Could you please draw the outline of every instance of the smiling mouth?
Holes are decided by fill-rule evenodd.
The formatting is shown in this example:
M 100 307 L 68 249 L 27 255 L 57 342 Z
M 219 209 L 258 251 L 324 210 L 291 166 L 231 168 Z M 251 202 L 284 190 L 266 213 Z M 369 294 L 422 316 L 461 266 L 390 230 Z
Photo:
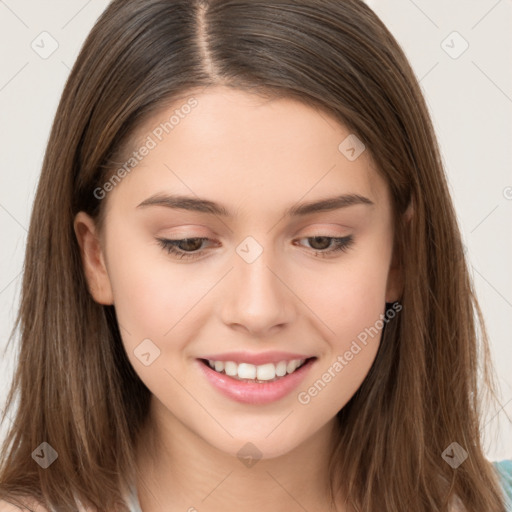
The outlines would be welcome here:
M 202 363 L 210 368 L 217 373 L 224 375 L 236 381 L 255 383 L 261 383 L 261 384 L 274 382 L 285 378 L 317 358 L 311 357 L 306 359 L 296 359 L 288 361 L 282 361 L 278 363 L 269 363 L 261 365 L 255 365 L 247 363 L 236 363 L 232 361 L 216 361 L 204 359 L 199 359 Z

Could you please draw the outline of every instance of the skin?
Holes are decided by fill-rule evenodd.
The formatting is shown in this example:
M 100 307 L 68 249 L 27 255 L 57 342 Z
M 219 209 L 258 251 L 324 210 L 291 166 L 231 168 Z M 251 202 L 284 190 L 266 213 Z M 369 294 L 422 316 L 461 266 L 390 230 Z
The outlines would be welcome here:
M 327 510 L 327 465 L 336 413 L 346 404 L 363 382 L 377 354 L 380 332 L 307 404 L 298 403 L 298 392 L 307 391 L 366 328 L 372 327 L 385 311 L 385 302 L 399 300 L 401 289 L 400 273 L 393 256 L 393 229 L 391 203 L 387 185 L 375 169 L 367 150 L 351 162 L 337 148 L 351 132 L 329 115 L 291 99 L 265 100 L 258 96 L 217 86 L 193 95 L 199 103 L 107 196 L 105 228 L 99 233 L 92 218 L 80 211 L 74 222 L 91 294 L 98 303 L 115 305 L 124 345 L 132 366 L 152 393 L 149 421 L 137 447 L 139 477 L 136 488 L 144 512 L 171 511 L 231 512 L 236 510 L 285 512 Z M 212 352 L 220 353 L 235 350 L 259 351 L 284 350 L 318 357 L 301 387 L 275 403 L 260 405 L 241 404 L 221 395 L 200 373 L 196 359 Z M 233 213 L 233 218 L 155 206 L 136 208 L 143 201 L 157 193 L 193 195 L 220 203 Z M 296 218 L 283 218 L 284 210 L 293 205 L 348 193 L 368 197 L 374 205 L 359 204 Z M 156 238 L 208 238 L 198 259 L 178 259 L 160 246 Z M 348 249 L 322 257 L 313 252 L 330 249 L 329 241 L 315 244 L 315 236 L 343 237 L 353 235 L 353 243 Z M 235 250 L 248 235 L 254 238 L 264 250 L 254 262 L 248 264 Z M 133 351 L 147 337 L 160 349 L 160 355 L 148 366 L 143 365 Z M 262 453 L 262 458 L 250 469 L 240 462 L 236 453 L 249 441 Z M 181 99 L 139 129 L 140 141 L 186 101 Z M 347 510 L 340 496 L 337 511 Z

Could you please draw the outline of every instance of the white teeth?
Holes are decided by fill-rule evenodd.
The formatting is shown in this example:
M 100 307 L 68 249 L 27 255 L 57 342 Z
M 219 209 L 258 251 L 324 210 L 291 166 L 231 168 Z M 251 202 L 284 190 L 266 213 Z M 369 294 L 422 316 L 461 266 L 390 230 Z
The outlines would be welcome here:
M 280 377 L 286 375 L 287 371 L 287 365 L 286 361 L 280 361 L 276 366 L 276 375 Z
M 257 368 L 255 365 L 244 363 L 242 363 L 238 365 L 238 377 L 242 379 L 255 379 L 256 377 L 257 372 Z
M 238 379 L 245 379 L 263 381 L 271 381 L 292 373 L 304 363 L 305 359 L 300 360 L 282 361 L 276 364 L 270 363 L 259 365 L 254 365 L 246 363 L 242 363 L 238 364 L 232 361 L 218 361 L 208 360 L 209 366 L 216 371 Z
M 291 373 L 296 369 L 298 365 L 297 362 L 299 361 L 295 360 L 291 360 L 293 361 L 289 361 L 286 368 L 287 372 L 287 373 Z
M 231 376 L 236 376 L 238 373 L 238 365 L 231 361 L 227 361 L 229 362 L 225 362 L 225 368 L 224 368 L 226 375 Z
M 257 379 L 260 380 L 271 380 L 275 378 L 276 374 L 276 368 L 274 364 L 273 363 L 270 363 L 262 365 L 256 367 L 257 371 Z

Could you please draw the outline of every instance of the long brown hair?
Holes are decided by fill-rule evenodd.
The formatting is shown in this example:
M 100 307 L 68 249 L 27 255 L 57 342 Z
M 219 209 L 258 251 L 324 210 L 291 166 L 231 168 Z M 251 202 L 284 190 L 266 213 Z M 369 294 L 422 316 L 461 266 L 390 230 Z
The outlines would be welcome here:
M 100 220 L 106 202 L 93 193 L 113 174 L 142 122 L 174 99 L 213 85 L 223 85 L 273 98 L 290 96 L 332 114 L 363 141 L 391 191 L 395 221 L 396 250 L 403 270 L 404 286 L 400 314 L 386 325 L 377 357 L 363 384 L 338 415 L 339 427 L 330 465 L 332 497 L 342 488 L 356 511 L 447 511 L 449 502 L 457 495 L 468 512 L 504 512 L 502 493 L 494 469 L 484 456 L 481 441 L 483 424 L 482 405 L 497 395 L 483 320 L 468 273 L 461 238 L 428 111 L 416 79 L 399 45 L 375 14 L 361 0 L 114 0 L 93 27 L 68 78 L 53 124 L 34 203 L 27 242 L 20 311 L 15 326 L 20 335 L 18 362 L 7 404 L 6 414 L 17 396 L 19 403 L 3 447 L 0 471 L 0 499 L 31 496 L 56 510 L 76 510 L 77 500 L 102 510 L 123 509 L 121 500 L 137 472 L 133 449 L 148 413 L 150 393 L 134 371 L 125 354 L 113 307 L 96 304 L 88 291 L 72 220 L 82 210 Z M 454 441 L 464 448 L 469 457 L 454 469 L 441 456 Z M 33 454 L 46 441 L 59 456 L 47 469 L 36 463 Z M 403 215 L 411 203 L 414 211 L 409 221 Z

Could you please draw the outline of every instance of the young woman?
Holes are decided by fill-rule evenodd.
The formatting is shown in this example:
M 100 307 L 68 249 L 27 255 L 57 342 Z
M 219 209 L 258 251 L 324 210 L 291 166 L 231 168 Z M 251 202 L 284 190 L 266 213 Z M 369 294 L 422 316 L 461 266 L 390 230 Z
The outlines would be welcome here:
M 488 462 L 481 446 L 482 406 L 496 395 L 483 321 L 469 278 L 460 235 L 429 116 L 414 74 L 396 41 L 372 11 L 361 1 L 284 1 L 114 0 L 93 28 L 68 79 L 53 125 L 31 218 L 18 326 L 21 335 L 19 361 L 7 405 L 19 400 L 3 450 L 0 472 L 0 510 L 201 511 L 430 512 L 435 511 L 504 512 L 511 464 Z

